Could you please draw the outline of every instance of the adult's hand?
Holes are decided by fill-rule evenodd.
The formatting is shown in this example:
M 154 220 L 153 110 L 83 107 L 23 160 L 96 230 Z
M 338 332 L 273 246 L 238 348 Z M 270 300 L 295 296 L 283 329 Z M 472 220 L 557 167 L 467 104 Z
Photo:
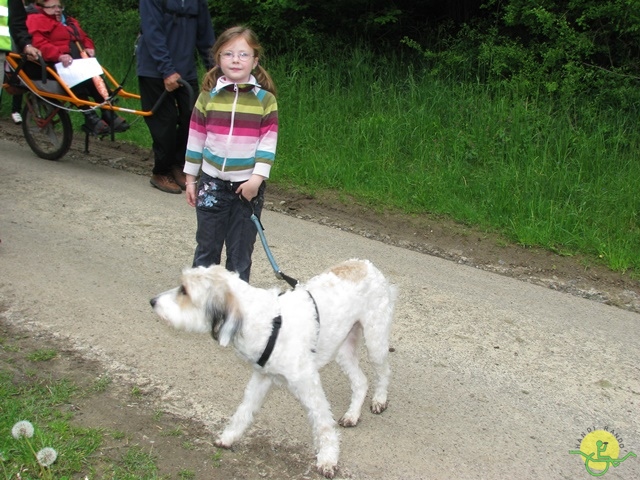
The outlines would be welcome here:
M 26 54 L 28 59 L 30 60 L 37 61 L 41 54 L 40 50 L 30 44 L 27 44 L 23 50 L 23 53 Z
M 58 59 L 60 63 L 61 62 L 64 68 L 65 66 L 65 68 L 69 66 L 70 66 L 73 61 L 73 59 L 70 55 L 66 54 L 62 54 Z
M 175 73 L 164 79 L 164 81 L 165 89 L 170 92 L 175 90 L 181 86 L 178 82 L 179 81 L 181 77 L 179 73 Z

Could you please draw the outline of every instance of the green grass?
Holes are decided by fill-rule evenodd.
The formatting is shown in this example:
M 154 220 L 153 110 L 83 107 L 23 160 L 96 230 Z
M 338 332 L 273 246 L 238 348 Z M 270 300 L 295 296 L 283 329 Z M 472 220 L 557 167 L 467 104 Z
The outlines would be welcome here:
M 75 428 L 70 422 L 71 414 L 59 409 L 60 405 L 68 404 L 71 398 L 79 393 L 75 385 L 65 380 L 59 381 L 38 380 L 17 383 L 8 371 L 0 367 L 0 433 L 0 452 L 2 452 L 2 478 L 17 478 L 18 473 L 24 478 L 69 478 L 73 473 L 82 471 L 88 459 L 101 443 L 102 432 L 98 429 Z M 58 454 L 57 462 L 45 469 L 38 465 L 33 453 L 45 447 L 54 448 Z M 35 431 L 33 437 L 16 439 L 10 434 L 14 424 L 24 419 L 33 424 Z
M 631 118 L 615 111 L 596 110 L 587 100 L 561 103 L 545 95 L 521 96 L 512 88 L 448 83 L 388 59 L 379 60 L 364 50 L 334 51 L 329 62 L 315 62 L 293 55 L 275 58 L 271 70 L 279 88 L 280 138 L 272 180 L 297 187 L 311 193 L 325 189 L 336 190 L 377 210 L 393 208 L 406 213 L 443 215 L 463 223 L 501 233 L 509 240 L 527 246 L 539 246 L 564 255 L 584 254 L 619 272 L 640 273 L 640 196 L 637 191 L 640 165 L 636 158 L 640 145 L 640 135 Z
M 7 479 L 21 478 L 26 479 L 42 478 L 69 479 L 80 473 L 93 472 L 98 468 L 104 473 L 104 478 L 132 479 L 159 478 L 154 456 L 135 445 L 129 446 L 123 456 L 110 458 L 101 453 L 98 457 L 94 455 L 102 444 L 105 431 L 99 428 L 81 428 L 73 425 L 73 409 L 66 408 L 76 399 L 95 390 L 95 385 L 85 392 L 69 380 L 33 376 L 26 378 L 19 378 L 15 371 L 9 369 L 15 362 L 0 363 L 0 455 L 0 478 Z M 47 349 L 24 353 L 24 358 L 31 362 L 44 362 L 54 359 L 57 355 L 56 350 Z M 57 453 L 57 458 L 53 464 L 47 467 L 40 466 L 34 455 L 45 447 L 53 448 Z M 30 422 L 34 428 L 33 436 L 13 438 L 12 431 L 15 424 L 23 420 Z M 11 348 L 11 343 L 4 339 L 0 344 L 2 349 L 15 354 L 16 350 Z M 100 392 L 111 382 L 100 381 Z M 113 438 L 123 437 L 116 432 L 112 432 Z M 91 474 L 91 478 L 100 478 Z
M 409 214 L 443 216 L 484 230 L 500 233 L 508 242 L 544 248 L 562 255 L 581 255 L 617 271 L 636 276 L 640 275 L 640 197 L 638 193 L 640 134 L 630 113 L 596 108 L 590 99 L 557 99 L 546 94 L 522 95 L 516 85 L 489 86 L 445 80 L 392 59 L 377 57 L 365 49 L 331 50 L 331 54 L 315 59 L 296 51 L 266 58 L 263 63 L 278 85 L 280 124 L 278 152 L 270 181 L 313 194 L 328 189 L 376 210 L 394 209 Z M 118 79 L 125 75 L 131 54 L 130 39 L 119 39 L 102 50 L 101 60 Z M 124 115 L 135 125 L 118 139 L 150 148 L 150 136 L 140 116 Z M 136 92 L 135 66 L 129 76 L 127 88 Z
M 50 349 L 45 349 L 43 350 L 38 350 L 29 354 L 27 357 L 27 359 L 33 362 L 39 362 L 51 360 L 57 356 L 57 351 Z

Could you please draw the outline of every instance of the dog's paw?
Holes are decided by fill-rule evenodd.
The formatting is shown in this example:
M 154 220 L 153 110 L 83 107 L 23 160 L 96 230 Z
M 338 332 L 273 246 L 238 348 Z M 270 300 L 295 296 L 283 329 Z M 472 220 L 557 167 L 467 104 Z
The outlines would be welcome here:
M 219 438 L 213 442 L 216 447 L 227 449 L 231 449 L 232 447 L 232 443 L 223 441 L 221 438 Z
M 348 417 L 345 415 L 338 421 L 339 425 L 346 428 L 351 427 L 355 427 L 358 423 L 359 419 L 358 418 L 354 418 Z
M 325 478 L 332 479 L 334 478 L 338 470 L 337 465 L 333 464 L 323 464 L 321 465 L 319 464 L 315 467 L 317 467 L 317 471 L 319 474 L 324 476 Z
M 371 405 L 370 410 L 373 414 L 379 414 L 386 410 L 388 406 L 389 402 L 387 401 L 383 402 L 383 403 L 375 401 L 373 401 Z

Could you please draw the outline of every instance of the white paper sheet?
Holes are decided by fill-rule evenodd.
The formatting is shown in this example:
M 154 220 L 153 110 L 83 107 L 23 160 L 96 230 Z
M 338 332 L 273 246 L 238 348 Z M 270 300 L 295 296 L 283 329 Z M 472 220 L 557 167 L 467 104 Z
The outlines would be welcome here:
M 89 58 L 74 59 L 70 66 L 64 67 L 61 62 L 55 64 L 56 69 L 58 74 L 69 87 L 72 87 L 95 76 L 102 75 L 103 71 L 96 58 L 93 57 Z

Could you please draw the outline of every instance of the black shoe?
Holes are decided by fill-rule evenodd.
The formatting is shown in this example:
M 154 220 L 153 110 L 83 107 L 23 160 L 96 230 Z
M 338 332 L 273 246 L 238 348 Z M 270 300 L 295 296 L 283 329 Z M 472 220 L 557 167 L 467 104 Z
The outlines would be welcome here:
M 114 132 L 120 133 L 129 130 L 130 126 L 125 119 L 115 114 L 114 111 L 108 110 L 102 110 L 102 119 L 109 125 L 113 124 Z
M 85 117 L 85 122 L 83 128 L 90 133 L 99 136 L 108 134 L 110 131 L 109 125 L 98 116 L 95 111 L 91 110 L 84 113 Z

